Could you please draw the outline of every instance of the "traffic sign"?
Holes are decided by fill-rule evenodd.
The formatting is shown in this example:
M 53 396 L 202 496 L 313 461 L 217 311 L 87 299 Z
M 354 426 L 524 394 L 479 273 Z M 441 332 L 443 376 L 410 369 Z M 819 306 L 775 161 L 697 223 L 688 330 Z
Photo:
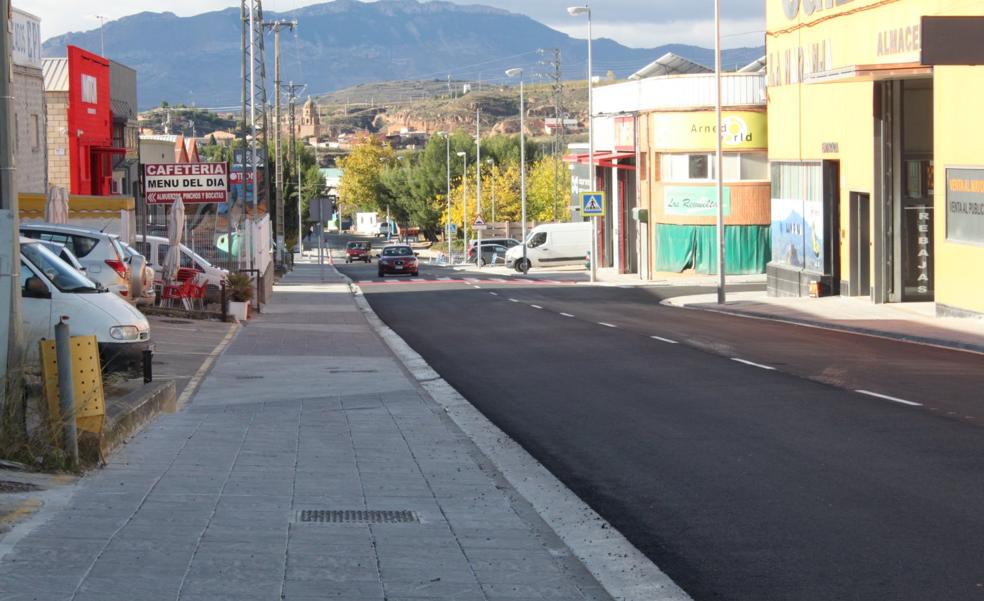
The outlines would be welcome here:
M 486 231 L 488 228 L 481 216 L 476 216 L 474 223 L 472 225 L 472 229 L 475 231 Z
M 583 216 L 592 217 L 600 217 L 605 215 L 605 193 L 600 191 L 594 191 L 590 192 L 585 192 L 581 193 L 581 212 Z

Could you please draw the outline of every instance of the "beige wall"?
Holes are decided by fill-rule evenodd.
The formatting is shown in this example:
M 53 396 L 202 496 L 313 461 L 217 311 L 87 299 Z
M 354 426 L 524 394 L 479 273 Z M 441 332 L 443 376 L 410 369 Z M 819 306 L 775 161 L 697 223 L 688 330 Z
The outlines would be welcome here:
M 68 92 L 46 92 L 47 111 L 47 146 L 48 180 L 50 184 L 70 190 L 70 170 L 68 136 L 68 121 L 67 116 Z
M 19 193 L 46 193 L 46 138 L 43 81 L 41 69 L 18 66 L 13 67 L 14 72 L 12 94 L 14 98 L 13 105 L 17 130 L 15 144 L 15 176 L 16 186 Z

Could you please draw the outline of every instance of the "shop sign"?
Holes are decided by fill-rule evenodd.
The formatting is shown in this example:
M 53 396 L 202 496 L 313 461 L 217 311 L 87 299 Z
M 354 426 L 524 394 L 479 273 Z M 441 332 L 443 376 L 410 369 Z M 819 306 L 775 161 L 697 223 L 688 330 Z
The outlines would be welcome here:
M 946 168 L 946 238 L 950 241 L 977 244 L 984 244 L 984 168 Z
M 37 17 L 14 8 L 12 12 L 11 27 L 11 55 L 13 64 L 27 67 L 42 68 L 40 21 Z
M 170 203 L 180 198 L 185 203 L 219 203 L 226 202 L 228 196 L 229 178 L 227 163 L 184 163 L 144 164 L 144 185 L 146 201 L 151 204 Z
M 808 17 L 832 8 L 839 7 L 843 5 L 849 4 L 854 0 L 774 0 L 782 3 L 783 9 L 787 19 L 792 20 L 796 19 L 802 9 L 803 14 Z
M 716 147 L 716 136 L 717 130 L 715 113 L 710 111 L 679 113 L 670 112 L 650 114 L 654 143 L 654 147 L 663 150 L 709 150 Z M 762 149 L 767 148 L 767 115 L 763 112 L 737 111 L 722 113 L 722 144 L 725 150 Z
M 903 278 L 902 301 L 930 301 L 933 296 L 933 263 L 932 259 L 933 241 L 932 221 L 933 207 L 926 205 L 904 207 L 903 215 Z
M 713 186 L 666 186 L 664 190 L 663 213 L 666 215 L 696 217 L 717 216 L 717 188 Z M 723 208 L 725 216 L 730 216 L 731 191 L 729 187 L 723 187 Z

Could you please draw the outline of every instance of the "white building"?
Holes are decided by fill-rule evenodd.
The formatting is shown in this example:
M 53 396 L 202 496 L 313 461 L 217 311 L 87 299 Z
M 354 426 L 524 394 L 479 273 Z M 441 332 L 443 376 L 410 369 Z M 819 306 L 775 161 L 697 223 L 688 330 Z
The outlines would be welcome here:
M 13 85 L 12 89 L 15 130 L 14 144 L 16 173 L 15 178 L 18 193 L 46 194 L 47 172 L 47 137 L 45 118 L 45 100 L 41 53 L 40 18 L 14 7 L 12 14 L 12 43 Z

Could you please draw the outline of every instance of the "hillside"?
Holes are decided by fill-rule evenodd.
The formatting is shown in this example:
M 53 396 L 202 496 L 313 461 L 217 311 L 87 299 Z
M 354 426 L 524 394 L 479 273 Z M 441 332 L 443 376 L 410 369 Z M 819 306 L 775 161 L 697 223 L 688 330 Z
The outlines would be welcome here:
M 501 81 L 506 67 L 525 67 L 531 79 L 544 72 L 539 48 L 560 48 L 566 78 L 581 79 L 587 44 L 522 15 L 479 5 L 460 5 L 438 1 L 421 3 L 416 0 L 381 0 L 370 4 L 352 0 L 337 0 L 284 13 L 265 12 L 264 19 L 297 18 L 297 38 L 288 32 L 284 37 L 284 79 L 307 83 L 309 92 L 318 95 L 373 81 L 424 80 L 451 77 L 459 81 Z M 104 24 L 107 55 L 138 70 L 138 98 L 141 109 L 159 105 L 161 101 L 199 106 L 233 108 L 240 103 L 240 46 L 239 7 L 182 18 L 168 12 L 143 12 Z M 702 63 L 710 62 L 711 50 L 674 44 L 647 49 L 629 48 L 607 39 L 596 39 L 594 47 L 596 69 L 601 74 L 609 70 L 623 78 L 669 50 Z M 95 29 L 84 32 L 72 32 L 45 41 L 43 48 L 44 56 L 64 56 L 66 45 L 71 44 L 99 52 L 101 31 Z M 724 62 L 728 65 L 744 64 L 762 56 L 763 48 L 750 48 L 725 51 Z M 267 37 L 267 82 L 272 84 L 273 37 Z

